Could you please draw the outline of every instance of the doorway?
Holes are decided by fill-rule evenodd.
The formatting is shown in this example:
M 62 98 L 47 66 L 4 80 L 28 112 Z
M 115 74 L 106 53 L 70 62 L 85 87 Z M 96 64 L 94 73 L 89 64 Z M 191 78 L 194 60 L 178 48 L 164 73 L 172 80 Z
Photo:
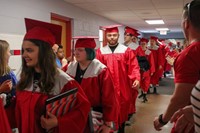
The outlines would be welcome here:
M 53 13 L 51 13 L 51 23 L 59 25 L 63 26 L 62 27 L 61 42 L 61 44 L 63 47 L 65 55 L 66 58 L 70 56 L 71 56 L 71 50 L 72 52 L 71 47 L 72 30 L 71 30 L 72 28 L 71 27 L 72 19 L 67 17 L 63 16 Z

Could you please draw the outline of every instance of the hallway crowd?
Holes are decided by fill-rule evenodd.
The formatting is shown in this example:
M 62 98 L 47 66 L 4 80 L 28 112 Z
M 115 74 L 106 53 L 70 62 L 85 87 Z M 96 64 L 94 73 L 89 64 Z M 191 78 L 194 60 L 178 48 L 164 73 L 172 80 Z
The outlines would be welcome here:
M 193 0 L 192 2 L 185 5 L 183 9 L 182 26 L 184 32 L 186 43 L 180 42 L 173 43 L 166 39 L 161 39 L 153 35 L 149 38 L 139 37 L 139 31 L 131 27 L 125 26 L 124 31 L 124 43 L 119 43 L 119 25 L 103 26 L 105 34 L 105 43 L 102 47 L 95 49 L 97 36 L 81 36 L 73 37 L 76 42 L 74 46 L 72 55 L 66 59 L 64 53 L 64 48 L 61 44 L 61 35 L 62 27 L 54 24 L 28 18 L 25 18 L 26 33 L 23 38 L 21 55 L 22 57 L 22 66 L 20 76 L 18 80 L 8 64 L 10 56 L 10 49 L 7 40 L 0 40 L 0 109 L 0 133 L 7 133 L 15 132 L 24 133 L 41 133 L 45 132 L 58 133 L 125 133 L 125 126 L 131 126 L 135 123 L 132 119 L 137 112 L 136 103 L 138 98 L 142 99 L 142 104 L 148 103 L 148 94 L 158 95 L 159 83 L 170 71 L 174 74 L 175 90 L 169 103 L 166 109 L 152 121 L 155 130 L 160 131 L 169 121 L 175 124 L 171 131 L 173 133 L 191 133 L 196 132 L 200 133 L 200 97 L 200 64 L 198 59 L 200 55 L 200 0 Z

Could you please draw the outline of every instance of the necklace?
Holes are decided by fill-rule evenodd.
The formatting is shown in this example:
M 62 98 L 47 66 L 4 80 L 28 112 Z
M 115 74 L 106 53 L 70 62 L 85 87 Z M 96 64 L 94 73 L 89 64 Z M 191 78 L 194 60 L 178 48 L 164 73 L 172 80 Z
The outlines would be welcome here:
M 78 62 L 78 65 L 80 77 L 82 79 L 85 73 L 91 62 L 90 60 L 87 64 L 88 65 L 84 65 L 84 68 L 82 64 L 82 70 L 80 64 Z
M 32 92 L 35 92 L 36 90 L 39 86 L 38 83 L 39 85 L 39 81 L 38 80 L 34 80 L 33 83 L 33 88 Z
M 83 70 L 80 69 L 80 78 L 83 78 L 84 74 L 87 69 L 87 68 Z

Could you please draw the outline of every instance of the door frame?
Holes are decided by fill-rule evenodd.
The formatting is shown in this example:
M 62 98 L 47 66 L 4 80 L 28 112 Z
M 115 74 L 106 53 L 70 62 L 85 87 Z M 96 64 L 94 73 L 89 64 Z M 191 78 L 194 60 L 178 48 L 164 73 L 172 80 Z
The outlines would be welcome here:
M 55 20 L 63 22 L 67 23 L 66 24 L 66 29 L 63 29 L 66 31 L 66 35 L 65 40 L 66 38 L 66 42 L 65 46 L 66 44 L 66 50 L 65 48 L 66 52 L 66 55 L 64 56 L 68 57 L 71 56 L 71 45 L 72 33 L 72 29 L 71 24 L 72 26 L 72 20 L 71 18 L 60 15 L 53 13 L 51 13 L 51 20 Z

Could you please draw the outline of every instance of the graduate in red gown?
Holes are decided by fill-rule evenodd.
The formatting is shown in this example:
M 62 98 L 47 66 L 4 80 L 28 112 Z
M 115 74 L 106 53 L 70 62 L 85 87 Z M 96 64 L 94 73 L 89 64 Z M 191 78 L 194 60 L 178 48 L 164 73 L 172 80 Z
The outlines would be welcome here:
M 154 90 L 153 93 L 156 94 L 157 94 L 157 88 L 156 88 L 159 84 L 160 73 L 164 70 L 163 69 L 164 63 L 162 51 L 159 47 L 159 46 L 156 45 L 158 38 L 154 36 L 151 36 L 150 39 L 150 47 L 147 48 L 152 52 L 154 59 L 155 72 L 154 73 L 151 77 L 151 81 L 150 82 L 153 86 Z
M 108 67 L 111 73 L 114 83 L 115 88 L 117 92 L 117 100 L 118 98 L 120 104 L 120 108 L 119 121 L 120 127 L 119 131 L 124 133 L 124 124 L 128 119 L 128 115 L 129 111 L 128 108 L 130 107 L 131 99 L 130 100 L 131 94 L 131 90 L 137 88 L 138 84 L 139 86 L 140 76 L 139 67 L 137 59 L 134 53 L 131 49 L 127 47 L 122 44 L 118 43 L 119 35 L 118 27 L 116 26 L 111 26 L 109 27 L 105 27 L 106 29 L 106 36 L 108 44 L 104 47 L 100 48 L 96 51 L 96 57 L 104 64 Z
M 166 56 L 165 58 L 167 51 L 168 53 L 168 48 L 166 44 L 165 45 L 165 40 L 164 39 L 160 39 L 158 40 L 157 41 L 157 45 L 159 46 L 159 50 L 160 49 L 162 54 L 161 54 L 159 59 L 161 59 L 159 60 L 163 63 L 163 67 L 159 70 L 159 77 L 161 80 L 163 75 L 164 75 L 166 63 L 167 63 Z
M 169 44 L 165 46 L 165 51 L 164 56 L 165 54 L 164 58 L 165 56 L 165 60 L 168 55 L 169 56 L 171 56 L 172 48 L 172 43 L 170 42 L 171 43 L 167 43 Z M 166 59 L 164 63 L 164 77 L 165 75 L 166 77 L 165 72 L 169 72 L 171 70 L 171 66 L 167 61 Z M 170 54 L 170 55 L 169 55 L 169 54 Z
M 161 55 L 163 55 L 164 65 L 164 70 L 165 72 L 169 71 L 171 71 L 171 69 L 173 74 L 173 67 L 172 68 L 173 64 L 171 62 L 171 60 L 175 60 L 175 59 L 178 55 L 179 54 L 178 49 L 176 49 L 174 45 L 172 44 L 174 43 L 169 42 L 167 46 L 164 41 L 157 41 L 159 42 L 159 46 L 161 49 L 163 54 Z M 160 73 L 160 76 L 162 76 L 162 73 Z M 164 77 L 165 75 L 165 74 L 164 72 Z
M 99 127 L 97 131 L 100 132 L 106 133 L 110 133 L 111 130 L 113 130 L 112 127 L 113 123 L 117 121 L 118 110 L 117 112 L 118 106 L 116 96 L 116 91 L 114 88 L 113 80 L 107 67 L 98 60 L 93 58 L 95 58 L 95 52 L 94 48 L 96 47 L 96 43 L 95 42 L 94 37 L 88 36 L 82 36 L 78 37 L 74 37 L 78 39 L 76 42 L 75 47 L 75 52 L 74 52 L 76 60 L 68 65 L 68 68 L 67 73 L 71 76 L 77 81 L 79 82 L 90 102 L 93 109 L 93 111 L 97 111 L 102 113 L 103 115 L 104 124 L 103 124 Z M 84 132 L 89 133 L 89 130 Z
M 55 43 L 60 43 L 61 37 L 61 27 L 57 25 L 52 24 L 31 19 L 25 18 L 25 21 L 27 33 L 25 34 L 22 46 L 22 68 L 19 82 L 17 86 L 16 103 L 15 111 L 17 126 L 20 133 L 44 133 L 50 130 L 54 133 L 82 133 L 85 127 L 90 109 L 90 105 L 88 101 L 86 96 L 83 91 L 75 80 L 61 70 L 57 68 L 55 60 L 55 56 L 52 47 Z M 60 94 L 74 88 L 79 88 L 75 98 L 73 106 L 71 106 L 69 110 L 62 115 L 57 116 L 54 114 L 45 111 L 45 102 L 47 98 Z M 47 117 L 44 116 L 44 113 L 46 113 Z
M 127 26 L 125 27 L 124 38 L 124 45 L 130 48 L 134 51 L 138 48 L 139 45 L 137 41 L 138 36 L 140 35 L 137 30 Z
M 139 46 L 139 45 L 137 41 L 138 35 L 140 35 L 137 30 L 127 26 L 125 27 L 124 38 L 124 45 L 128 47 L 133 51 L 136 56 L 137 56 L 136 50 L 138 51 L 142 51 L 141 47 L 140 49 Z M 138 94 L 138 88 L 134 88 L 136 89 L 131 89 L 131 102 L 129 110 L 129 117 L 128 115 L 129 122 L 126 122 L 126 125 L 130 125 L 132 123 L 131 119 L 132 115 L 136 112 L 136 101 Z M 139 77 L 135 78 L 138 79 L 139 79 Z
M 165 71 L 171 71 L 171 69 L 173 73 L 173 66 L 172 68 L 173 64 L 172 64 L 167 61 L 171 59 L 176 60 L 174 59 L 178 56 L 179 52 L 178 49 L 174 48 L 173 44 L 171 42 L 169 43 L 167 48 L 165 48 L 166 50 L 165 59 L 166 57 L 165 67 Z
M 139 44 L 140 42 L 140 45 L 136 51 L 137 55 L 140 56 L 145 56 L 148 61 L 150 66 L 149 70 L 145 71 L 144 70 L 140 70 L 141 77 L 140 86 L 141 90 L 142 88 L 142 92 L 140 96 L 139 95 L 139 99 L 141 97 L 143 97 L 143 102 L 147 102 L 148 101 L 146 95 L 148 90 L 150 86 L 150 81 L 151 77 L 155 71 L 154 60 L 152 52 L 148 49 L 147 48 L 148 39 L 144 38 L 141 38 Z M 142 50 L 142 51 L 140 50 L 141 48 Z

